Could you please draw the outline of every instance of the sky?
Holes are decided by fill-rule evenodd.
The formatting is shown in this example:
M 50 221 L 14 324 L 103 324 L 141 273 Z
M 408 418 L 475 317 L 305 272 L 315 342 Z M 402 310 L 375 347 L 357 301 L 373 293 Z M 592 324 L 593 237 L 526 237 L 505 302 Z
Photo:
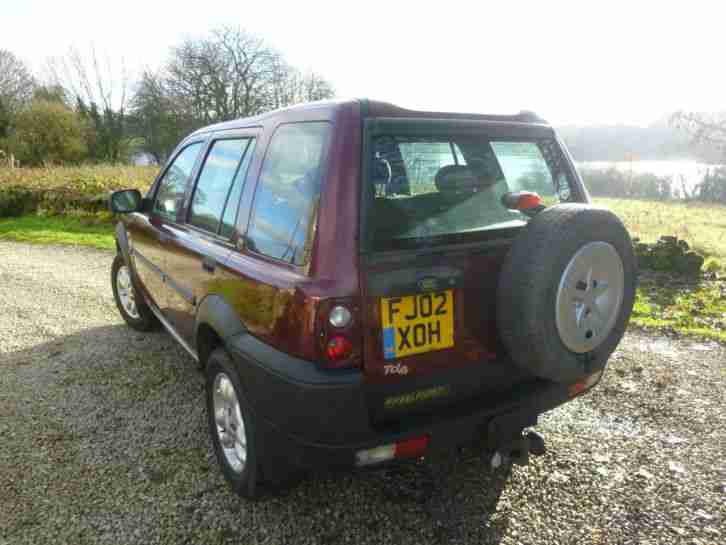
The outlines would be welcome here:
M 239 26 L 262 37 L 300 68 L 316 70 L 332 82 L 339 96 L 369 97 L 416 109 L 486 113 L 513 113 L 523 109 L 533 110 L 555 125 L 631 124 L 644 126 L 675 110 L 726 111 L 726 73 L 724 66 L 723 24 L 726 8 L 723 2 L 630 0 L 590 1 L 416 1 L 397 0 L 356 2 L 311 0 L 250 2 L 131 0 L 121 2 L 13 0 L 0 0 L 0 48 L 10 50 L 40 73 L 48 57 L 62 54 L 72 46 L 85 50 L 92 46 L 112 59 L 122 59 L 133 71 L 161 66 L 173 45 L 184 37 L 202 36 L 219 25 Z

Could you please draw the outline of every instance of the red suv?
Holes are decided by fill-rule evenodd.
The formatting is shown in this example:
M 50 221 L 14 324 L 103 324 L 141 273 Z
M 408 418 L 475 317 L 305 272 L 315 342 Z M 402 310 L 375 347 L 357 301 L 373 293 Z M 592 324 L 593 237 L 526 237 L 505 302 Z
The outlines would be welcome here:
M 483 441 L 495 464 L 507 454 L 529 450 L 525 429 L 536 424 L 538 415 L 575 397 L 598 383 L 609 357 L 624 333 L 634 300 L 636 265 L 628 232 L 612 213 L 588 205 L 589 197 L 567 151 L 551 127 L 532 113 L 504 116 L 419 112 L 368 100 L 346 100 L 304 105 L 199 129 L 179 145 L 145 197 L 134 190 L 113 193 L 111 209 L 122 216 L 116 228 L 117 254 L 112 266 L 112 287 L 119 310 L 129 326 L 146 332 L 161 323 L 206 371 L 209 431 L 223 473 L 237 493 L 255 497 L 264 481 L 279 481 L 305 468 L 367 466 L 425 454 L 430 449 Z

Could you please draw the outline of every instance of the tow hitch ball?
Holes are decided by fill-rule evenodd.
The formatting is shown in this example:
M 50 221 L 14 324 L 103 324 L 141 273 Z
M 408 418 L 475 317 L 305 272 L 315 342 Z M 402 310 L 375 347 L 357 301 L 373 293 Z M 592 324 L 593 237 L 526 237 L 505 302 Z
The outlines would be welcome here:
M 520 436 L 510 443 L 501 447 L 492 454 L 489 459 L 490 468 L 494 470 L 511 460 L 512 463 L 523 466 L 528 464 L 530 454 L 537 456 L 542 455 L 546 452 L 544 438 L 540 433 L 531 430 Z

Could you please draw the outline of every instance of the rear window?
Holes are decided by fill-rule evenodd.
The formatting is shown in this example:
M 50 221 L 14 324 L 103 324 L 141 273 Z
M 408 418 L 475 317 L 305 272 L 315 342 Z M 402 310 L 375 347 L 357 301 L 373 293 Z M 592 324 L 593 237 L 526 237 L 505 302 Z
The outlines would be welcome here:
M 570 199 L 571 178 L 569 166 L 554 138 L 528 139 L 491 138 L 475 134 L 437 136 L 377 135 L 371 141 L 366 192 L 368 205 L 366 227 L 368 244 L 374 249 L 384 250 L 399 247 L 435 244 L 476 237 L 496 230 L 517 228 L 525 225 L 529 218 L 521 212 L 507 209 L 502 203 L 502 197 L 506 192 L 536 191 L 547 205 Z

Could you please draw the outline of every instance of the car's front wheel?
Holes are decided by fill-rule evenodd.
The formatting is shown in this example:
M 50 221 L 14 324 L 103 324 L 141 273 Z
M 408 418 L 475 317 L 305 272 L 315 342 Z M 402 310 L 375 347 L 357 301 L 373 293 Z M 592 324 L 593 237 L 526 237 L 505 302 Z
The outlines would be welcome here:
M 260 492 L 255 421 L 251 407 L 244 396 L 238 373 L 231 359 L 224 349 L 218 348 L 210 354 L 207 365 L 206 393 L 209 431 L 214 450 L 223 475 L 237 494 L 249 498 L 257 498 Z
M 134 287 L 131 276 L 131 271 L 121 255 L 117 254 L 113 262 L 111 270 L 111 281 L 114 298 L 118 309 L 125 322 L 134 329 L 140 331 L 150 331 L 158 328 L 158 321 L 149 307 Z

